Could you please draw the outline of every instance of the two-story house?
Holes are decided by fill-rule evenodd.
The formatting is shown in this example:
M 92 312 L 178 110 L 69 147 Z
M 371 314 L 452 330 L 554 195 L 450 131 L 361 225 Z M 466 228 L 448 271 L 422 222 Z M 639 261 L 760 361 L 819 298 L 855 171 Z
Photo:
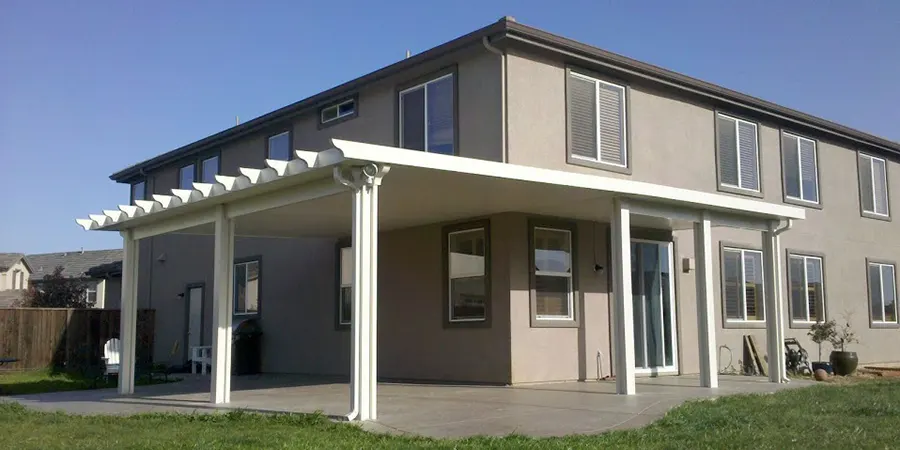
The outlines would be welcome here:
M 156 309 L 155 357 L 165 359 L 173 346 L 214 345 L 213 401 L 228 402 L 228 326 L 244 317 L 258 318 L 263 328 L 263 371 L 350 375 L 361 418 L 374 417 L 374 377 L 507 384 L 590 379 L 615 373 L 619 393 L 633 393 L 635 376 L 700 372 L 702 385 L 714 388 L 718 372 L 740 360 L 744 334 L 766 342 L 773 381 L 783 381 L 783 337 L 797 337 L 812 350 L 805 333 L 812 323 L 848 313 L 861 342 L 855 348 L 864 362 L 897 361 L 896 262 L 900 253 L 900 226 L 893 218 L 890 187 L 900 184 L 900 144 L 775 104 L 504 19 L 479 30 L 263 116 L 117 172 L 110 178 L 131 186 L 131 204 L 78 221 L 85 229 L 122 231 L 125 240 L 122 310 L 136 306 Z M 132 314 L 123 313 L 123 334 L 127 345 Z

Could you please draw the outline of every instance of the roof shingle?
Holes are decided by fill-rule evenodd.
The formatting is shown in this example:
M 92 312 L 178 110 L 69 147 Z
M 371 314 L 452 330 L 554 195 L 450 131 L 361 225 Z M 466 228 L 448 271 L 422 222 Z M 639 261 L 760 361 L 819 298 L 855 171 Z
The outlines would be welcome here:
M 80 251 L 25 255 L 25 258 L 32 270 L 31 279 L 36 281 L 42 279 L 45 275 L 52 274 L 57 266 L 63 266 L 63 275 L 67 277 L 84 277 L 86 273 L 96 266 L 120 262 L 123 256 L 123 249 L 108 249 L 110 250 Z

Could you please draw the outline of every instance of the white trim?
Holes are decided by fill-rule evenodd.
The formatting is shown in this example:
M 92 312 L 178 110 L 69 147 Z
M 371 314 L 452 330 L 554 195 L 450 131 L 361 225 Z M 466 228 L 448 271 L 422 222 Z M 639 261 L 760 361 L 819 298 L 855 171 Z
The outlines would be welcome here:
M 352 115 L 356 112 L 356 98 L 351 98 L 342 102 L 331 105 L 321 109 L 320 116 L 320 124 L 326 124 L 339 119 L 345 117 Z M 342 114 L 340 112 L 340 107 L 351 103 L 354 105 L 352 111 L 348 113 Z M 324 119 L 324 113 L 330 109 L 335 109 L 335 117 L 328 119 Z
M 727 299 L 723 292 L 722 305 L 726 322 L 729 323 L 761 323 L 766 321 L 766 318 L 769 313 L 765 305 L 766 298 L 765 295 L 765 266 L 764 253 L 759 250 L 750 249 L 728 246 L 723 246 L 723 260 L 721 263 L 724 269 L 724 253 L 730 251 L 740 253 L 741 287 L 740 295 L 743 306 L 742 312 L 743 318 L 739 319 L 729 318 L 727 315 Z M 757 316 L 760 304 L 764 311 L 761 319 L 748 319 L 747 309 L 746 286 L 746 272 L 745 253 L 755 253 L 760 255 L 761 267 L 761 271 L 760 275 L 762 288 L 759 293 L 763 298 L 756 300 L 757 308 Z M 722 285 L 726 286 L 726 281 L 723 274 Z
M 531 251 L 535 253 L 532 257 L 536 259 L 536 252 L 538 249 L 535 242 L 535 235 L 534 231 L 540 230 L 564 233 L 567 239 L 569 249 L 567 255 L 570 272 L 562 272 L 542 271 L 538 270 L 536 262 L 532 271 L 534 277 L 542 276 L 563 278 L 567 278 L 568 282 L 567 303 L 567 315 L 540 315 L 535 310 L 535 316 L 536 320 L 549 320 L 547 321 L 562 320 L 569 321 L 574 320 L 574 289 L 573 278 L 574 272 L 572 232 L 571 230 L 551 227 L 535 226 L 532 231 Z

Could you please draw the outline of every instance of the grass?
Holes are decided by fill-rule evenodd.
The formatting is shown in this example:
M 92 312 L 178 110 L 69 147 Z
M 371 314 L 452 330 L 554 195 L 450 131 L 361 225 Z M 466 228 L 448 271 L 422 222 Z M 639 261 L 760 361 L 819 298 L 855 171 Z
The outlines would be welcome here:
M 116 387 L 117 380 L 113 378 L 108 380 L 101 378 L 96 379 L 65 373 L 54 373 L 50 369 L 42 370 L 15 372 L 0 372 L 0 396 L 9 395 L 21 395 L 63 391 L 110 388 Z M 140 377 L 137 381 L 138 385 L 156 384 L 168 382 L 157 378 L 150 379 L 146 377 Z M 170 377 L 169 381 L 176 381 Z
M 843 385 L 819 385 L 808 388 L 788 390 L 770 395 L 741 395 L 688 403 L 672 410 L 664 418 L 645 428 L 611 432 L 598 435 L 540 439 L 520 436 L 482 437 L 454 440 L 372 434 L 350 424 L 332 422 L 320 415 L 264 415 L 242 412 L 205 415 L 146 414 L 123 417 L 107 416 L 79 416 L 31 411 L 17 404 L 0 403 L 0 448 L 39 449 L 114 449 L 133 448 L 152 449 L 201 448 L 205 449 L 320 448 L 455 448 L 480 448 L 503 449 L 540 448 L 559 449 L 582 448 L 629 448 L 652 449 L 675 448 L 744 448 L 748 449 L 825 448 L 890 448 L 900 441 L 900 381 L 875 380 Z

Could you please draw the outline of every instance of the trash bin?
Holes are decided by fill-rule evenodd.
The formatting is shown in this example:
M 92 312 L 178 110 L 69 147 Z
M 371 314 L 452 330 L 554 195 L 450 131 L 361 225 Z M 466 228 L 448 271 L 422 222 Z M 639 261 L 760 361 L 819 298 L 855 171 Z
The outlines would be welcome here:
M 262 331 L 257 319 L 246 319 L 238 322 L 234 323 L 232 337 L 232 374 L 236 375 L 257 374 L 261 372 L 261 341 Z

